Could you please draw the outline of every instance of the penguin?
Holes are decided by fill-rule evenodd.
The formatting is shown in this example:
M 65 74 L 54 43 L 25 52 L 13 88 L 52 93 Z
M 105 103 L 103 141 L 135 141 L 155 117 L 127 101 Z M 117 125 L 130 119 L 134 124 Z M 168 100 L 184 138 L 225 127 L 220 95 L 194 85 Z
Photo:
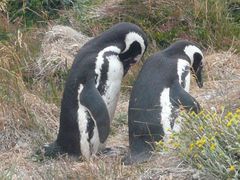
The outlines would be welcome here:
M 88 159 L 93 155 L 104 150 L 106 142 L 110 129 L 110 124 L 113 118 L 119 96 L 122 79 L 124 77 L 131 66 L 139 61 L 143 55 L 147 47 L 147 39 L 146 35 L 141 28 L 134 24 L 125 22 L 117 24 L 85 44 L 79 51 L 76 56 L 69 73 L 66 82 L 61 103 L 60 122 L 58 135 L 56 141 L 45 146 L 45 155 L 48 156 L 54 157 L 59 154 L 67 154 Z
M 177 112 L 182 106 L 186 109 L 184 110 L 193 111 L 198 114 L 200 110 L 200 104 L 189 94 L 190 82 L 190 77 L 192 73 L 194 75 L 197 83 L 200 88 L 203 86 L 202 76 L 203 60 L 203 54 L 199 47 L 194 43 L 183 40 L 179 40 L 161 52 L 158 52 L 151 56 L 144 64 L 134 84 L 130 97 L 128 113 L 129 139 L 129 152 L 121 161 L 126 165 L 143 162 L 147 160 L 151 157 L 151 153 L 154 149 L 154 142 L 163 140 L 173 131 L 179 132 L 180 128 L 180 123 L 174 122 L 177 116 Z

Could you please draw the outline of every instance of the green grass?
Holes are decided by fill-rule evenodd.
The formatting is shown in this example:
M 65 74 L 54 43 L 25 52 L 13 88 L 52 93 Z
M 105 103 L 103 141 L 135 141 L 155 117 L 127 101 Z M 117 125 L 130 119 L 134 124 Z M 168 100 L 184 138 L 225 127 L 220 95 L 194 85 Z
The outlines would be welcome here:
M 72 6 L 72 2 L 69 0 L 32 0 L 30 1 L 8 1 L 7 6 L 7 8 L 6 8 L 9 13 L 9 17 L 11 22 L 19 21 L 24 27 L 30 27 L 36 23 L 41 24 L 46 24 L 49 20 L 58 18 L 60 17 L 58 13 L 60 9 L 66 9 Z
M 188 0 L 180 1 L 167 1 L 159 0 L 155 1 L 133 0 L 126 0 L 121 2 L 119 7 L 108 16 L 101 18 L 88 18 L 85 12 L 85 21 L 87 25 L 83 30 L 88 33 L 93 31 L 90 29 L 97 29 L 102 31 L 110 27 L 111 25 L 120 21 L 127 21 L 135 23 L 142 27 L 148 35 L 151 42 L 155 42 L 159 48 L 164 48 L 177 39 L 183 38 L 199 42 L 206 47 L 212 46 L 216 48 L 225 50 L 233 47 L 240 51 L 239 46 L 240 33 L 239 28 L 240 28 L 239 17 L 239 10 L 235 10 L 240 6 L 235 0 L 228 1 L 224 0 L 213 0 L 187 1 Z

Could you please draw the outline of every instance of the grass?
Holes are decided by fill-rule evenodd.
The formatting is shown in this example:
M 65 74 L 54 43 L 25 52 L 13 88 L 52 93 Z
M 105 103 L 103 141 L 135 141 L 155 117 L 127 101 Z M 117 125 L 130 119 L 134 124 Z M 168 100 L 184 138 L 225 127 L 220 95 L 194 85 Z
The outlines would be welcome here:
M 239 8 L 239 4 L 233 0 L 229 1 L 222 0 L 212 1 L 214 0 L 188 1 L 166 1 L 162 0 L 152 1 L 142 1 L 132 0 L 124 1 L 124 0 L 120 2 L 119 6 L 113 7 L 109 7 L 105 16 L 97 18 L 91 18 L 90 16 L 86 22 L 87 28 L 81 29 L 85 32 L 92 33 L 92 29 L 97 29 L 101 31 L 120 21 L 127 21 L 135 23 L 141 26 L 146 31 L 151 42 L 153 41 L 157 44 L 158 48 L 164 48 L 177 39 L 182 38 L 193 40 L 199 42 L 206 47 L 210 46 L 219 49 L 228 49 L 231 47 L 235 47 L 239 52 L 239 40 L 240 36 L 239 27 L 240 27 L 239 20 L 239 14 L 237 8 Z M 231 9 L 231 7 L 235 7 L 235 11 Z
M 59 16 L 58 12 L 62 9 L 67 9 L 72 6 L 72 1 L 70 0 L 46 0 L 42 1 L 38 0 L 26 1 L 11 1 L 7 0 L 7 8 L 6 5 L 4 6 L 7 10 L 9 14 L 10 22 L 14 22 L 18 21 L 18 23 L 25 27 L 30 27 L 36 24 L 41 25 L 39 24 L 45 25 L 49 20 L 59 18 Z

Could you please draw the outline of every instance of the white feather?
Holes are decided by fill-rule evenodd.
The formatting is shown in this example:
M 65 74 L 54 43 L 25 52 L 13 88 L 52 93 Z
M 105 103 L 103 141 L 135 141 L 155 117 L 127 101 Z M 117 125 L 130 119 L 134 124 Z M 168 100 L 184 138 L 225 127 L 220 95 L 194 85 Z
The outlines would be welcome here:
M 93 131 L 93 135 L 91 139 L 90 140 L 90 145 L 89 143 L 90 148 L 90 152 L 91 156 L 93 154 L 95 154 L 100 151 L 104 149 L 105 148 L 105 144 L 100 143 L 99 135 L 98 131 L 98 127 L 96 126 L 96 122 L 92 115 L 90 111 L 88 109 L 88 111 L 91 116 L 93 121 L 94 121 L 94 126 L 95 124 Z
M 187 68 L 188 67 L 189 67 L 188 70 L 190 67 L 190 65 L 188 61 L 183 59 L 178 59 L 177 64 L 177 72 L 179 79 L 179 83 L 180 85 L 183 80 L 184 82 L 184 79 L 182 79 L 182 74 L 185 73 L 185 72 Z M 184 89 L 188 92 L 189 92 L 190 86 L 190 72 L 189 72 L 185 79 L 186 85 Z
M 175 120 L 174 125 L 172 131 L 175 132 L 180 132 L 181 128 L 181 123 L 183 119 L 181 116 L 178 116 Z M 179 113 L 178 111 L 177 113 Z
M 119 96 L 123 74 L 123 66 L 118 57 L 113 55 L 112 56 L 108 56 L 107 58 L 109 62 L 108 78 L 106 82 L 106 86 L 105 93 L 102 97 L 105 102 L 107 106 L 110 118 L 111 121 L 113 118 Z
M 170 88 L 164 88 L 161 94 L 160 95 L 160 105 L 162 108 L 160 116 L 161 116 L 161 122 L 163 129 L 164 133 L 166 136 L 170 134 L 171 128 L 170 123 L 171 115 L 172 111 L 171 113 L 172 108 L 173 108 L 171 103 L 170 100 Z

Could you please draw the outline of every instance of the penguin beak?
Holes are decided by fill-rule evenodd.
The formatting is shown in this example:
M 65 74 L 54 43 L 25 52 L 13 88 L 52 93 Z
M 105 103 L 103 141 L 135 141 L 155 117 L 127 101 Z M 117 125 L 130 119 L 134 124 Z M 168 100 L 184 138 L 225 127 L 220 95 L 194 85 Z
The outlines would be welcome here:
M 123 75 L 124 77 L 127 73 L 130 67 L 131 66 L 125 66 L 124 69 L 124 75 Z
M 131 57 L 129 58 L 128 58 L 122 61 L 124 69 L 124 77 L 126 75 L 131 66 L 135 64 L 136 62 L 137 61 L 133 58 Z
M 199 67 L 195 73 L 194 72 L 195 76 L 195 77 L 198 87 L 201 88 L 203 87 L 202 73 L 202 67 Z

